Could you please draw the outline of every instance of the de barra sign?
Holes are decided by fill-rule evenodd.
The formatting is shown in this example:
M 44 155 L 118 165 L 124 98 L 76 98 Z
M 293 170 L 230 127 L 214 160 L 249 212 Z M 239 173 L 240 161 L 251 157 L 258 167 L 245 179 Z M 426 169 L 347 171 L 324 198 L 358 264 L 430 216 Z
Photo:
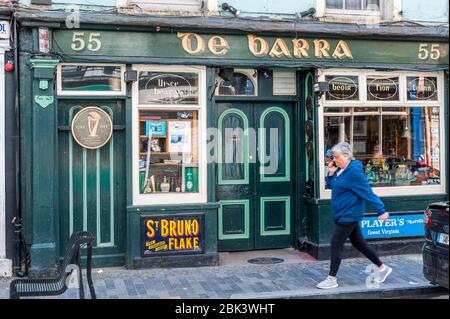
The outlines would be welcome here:
M 234 60 L 307 61 L 315 62 L 328 61 L 360 63 L 400 63 L 429 64 L 448 64 L 448 43 L 423 43 L 403 41 L 391 41 L 348 39 L 328 39 L 321 37 L 306 37 L 299 34 L 295 37 L 278 37 L 249 34 L 236 35 L 222 34 L 218 35 L 189 32 L 166 33 L 158 32 L 103 31 L 93 30 L 74 31 L 69 30 L 54 30 L 52 40 L 54 53 L 59 53 L 71 55 L 79 55 L 151 58 L 180 58 L 211 59 L 215 60 L 228 59 Z M 423 55 L 423 51 L 432 47 L 434 54 Z M 134 38 L 131 44 L 129 38 Z M 119 46 L 118 43 L 127 43 Z
M 141 227 L 142 231 L 141 240 L 141 253 L 142 257 L 146 257 L 158 255 L 184 254 L 189 253 L 198 254 L 204 252 L 204 214 L 187 214 L 185 215 L 165 215 L 141 216 Z
M 360 223 L 363 236 L 367 239 L 402 237 L 409 237 L 424 236 L 424 223 L 423 212 L 410 213 L 395 215 L 390 215 L 388 221 L 381 221 L 378 216 L 373 216 L 365 217 Z

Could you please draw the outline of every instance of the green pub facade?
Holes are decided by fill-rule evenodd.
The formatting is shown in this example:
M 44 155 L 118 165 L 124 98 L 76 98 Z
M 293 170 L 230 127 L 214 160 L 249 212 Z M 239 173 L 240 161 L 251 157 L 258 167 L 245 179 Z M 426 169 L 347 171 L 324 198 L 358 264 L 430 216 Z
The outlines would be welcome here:
M 31 269 L 37 271 L 53 266 L 62 255 L 69 236 L 75 230 L 87 229 L 95 235 L 94 262 L 97 266 L 125 265 L 130 268 L 218 265 L 218 252 L 294 247 L 308 252 L 319 259 L 328 258 L 328 244 L 333 227 L 330 203 L 331 195 L 324 182 L 331 146 L 340 141 L 349 141 L 353 146 L 356 158 L 362 161 L 373 190 L 381 196 L 392 216 L 390 224 L 379 225 L 369 206 L 363 225 L 364 234 L 380 252 L 405 251 L 420 244 L 423 211 L 428 202 L 448 199 L 448 32 L 443 34 L 430 28 L 394 27 L 360 28 L 318 23 L 299 24 L 264 22 L 245 23 L 223 18 L 140 17 L 103 14 L 82 14 L 80 29 L 66 29 L 65 14 L 44 12 L 34 14 L 19 12 L 16 16 L 20 24 L 20 83 L 21 159 L 20 163 L 21 213 L 24 219 L 24 237 L 30 253 Z

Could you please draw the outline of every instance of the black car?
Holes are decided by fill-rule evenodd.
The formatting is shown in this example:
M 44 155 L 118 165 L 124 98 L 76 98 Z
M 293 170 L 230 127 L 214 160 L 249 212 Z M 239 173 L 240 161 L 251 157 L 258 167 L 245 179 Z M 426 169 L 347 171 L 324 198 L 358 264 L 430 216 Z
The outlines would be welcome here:
M 423 272 L 426 279 L 427 279 L 433 284 L 449 288 L 449 206 L 449 202 L 430 203 L 424 214 L 425 236 L 425 243 L 423 247 Z

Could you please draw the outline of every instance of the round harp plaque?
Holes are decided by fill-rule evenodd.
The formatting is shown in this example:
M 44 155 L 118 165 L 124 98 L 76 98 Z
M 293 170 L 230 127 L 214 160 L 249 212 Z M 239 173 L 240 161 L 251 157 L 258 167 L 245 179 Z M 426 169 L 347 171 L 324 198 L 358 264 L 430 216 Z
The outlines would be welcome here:
M 112 135 L 113 125 L 109 115 L 99 107 L 90 106 L 82 109 L 75 116 L 72 121 L 71 127 L 72 135 L 78 144 L 85 148 L 92 149 L 96 149 L 102 147 L 108 142 Z

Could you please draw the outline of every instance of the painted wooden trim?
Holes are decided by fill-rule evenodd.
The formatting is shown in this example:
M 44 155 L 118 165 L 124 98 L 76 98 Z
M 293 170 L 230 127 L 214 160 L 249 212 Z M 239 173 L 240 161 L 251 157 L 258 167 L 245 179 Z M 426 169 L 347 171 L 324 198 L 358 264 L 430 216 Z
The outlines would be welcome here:
M 5 85 L 4 62 L 4 52 L 2 49 L 0 52 L 0 260 L 6 256 L 6 220 L 5 209 L 6 205 L 5 174 Z
M 250 219 L 249 200 L 248 199 L 244 200 L 224 200 L 220 201 L 220 206 L 218 210 L 218 239 L 221 240 L 248 239 L 249 239 L 249 234 L 250 224 L 249 226 Z M 222 207 L 228 205 L 244 205 L 244 215 L 245 213 L 244 220 L 245 225 L 244 228 L 244 234 L 237 234 L 227 235 L 223 233 L 223 212 Z
M 260 130 L 259 149 L 259 162 L 260 170 L 261 182 L 289 182 L 291 179 L 291 139 L 290 135 L 291 129 L 290 120 L 289 116 L 285 110 L 279 107 L 270 107 L 264 111 L 260 118 L 260 128 L 264 128 Z M 273 112 L 277 112 L 281 114 L 284 118 L 285 122 L 284 128 L 285 134 L 285 167 L 286 167 L 285 176 L 267 177 L 264 173 L 264 164 L 263 162 L 266 155 L 266 151 L 265 147 L 266 143 L 266 138 L 264 123 L 265 119 L 268 114 Z
M 291 196 L 276 196 L 272 197 L 260 197 L 260 236 L 270 236 L 287 235 L 291 234 Z M 280 201 L 285 202 L 285 213 L 286 229 L 284 230 L 269 231 L 265 230 L 265 225 L 264 221 L 265 213 L 265 208 L 264 204 L 267 202 L 278 202 Z
M 139 105 L 138 100 L 138 82 L 133 83 L 132 90 L 132 140 L 132 155 L 131 159 L 132 175 L 132 205 L 137 206 L 165 205 L 170 204 L 185 204 L 206 203 L 208 183 L 207 176 L 207 149 L 206 145 L 207 125 L 206 94 L 207 90 L 206 85 L 206 68 L 202 66 L 161 65 L 143 65 L 137 64 L 132 66 L 133 70 L 142 71 L 183 72 L 195 72 L 199 74 L 199 105 L 182 106 L 178 105 Z M 139 110 L 197 110 L 199 114 L 198 144 L 200 165 L 199 166 L 199 193 L 166 193 L 144 194 L 139 194 L 139 164 L 137 159 L 139 159 L 139 147 L 138 143 L 139 125 Z
M 249 138 L 248 134 L 249 122 L 247 117 L 245 113 L 240 110 L 235 108 L 231 108 L 223 112 L 220 116 L 218 120 L 218 128 L 220 136 L 219 140 L 218 151 L 218 161 L 219 159 L 218 168 L 218 185 L 236 185 L 249 184 Z M 222 170 L 223 152 L 222 148 L 223 144 L 222 142 L 223 136 L 222 132 L 223 126 L 223 119 L 230 114 L 235 114 L 242 118 L 244 125 L 244 178 L 236 180 L 224 180 Z

